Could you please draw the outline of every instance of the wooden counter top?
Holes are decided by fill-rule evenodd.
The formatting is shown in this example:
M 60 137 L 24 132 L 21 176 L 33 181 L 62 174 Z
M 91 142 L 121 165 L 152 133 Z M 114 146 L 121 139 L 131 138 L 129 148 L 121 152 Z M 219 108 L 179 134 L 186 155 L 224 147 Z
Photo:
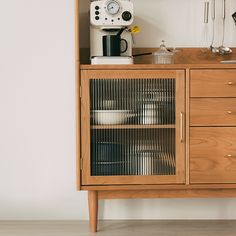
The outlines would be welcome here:
M 83 69 L 122 69 L 182 69 L 191 68 L 195 69 L 200 68 L 236 68 L 236 63 L 232 64 L 222 64 L 221 61 L 224 60 L 236 60 L 236 48 L 233 48 L 233 53 L 228 55 L 223 56 L 216 54 L 214 54 L 209 50 L 205 48 L 182 48 L 177 50 L 179 51 L 174 55 L 174 64 L 154 64 L 153 55 L 148 55 L 135 57 L 135 62 L 131 65 L 99 65 L 81 64 L 80 68 Z M 137 54 L 151 52 L 158 50 L 155 48 L 134 48 L 134 54 Z

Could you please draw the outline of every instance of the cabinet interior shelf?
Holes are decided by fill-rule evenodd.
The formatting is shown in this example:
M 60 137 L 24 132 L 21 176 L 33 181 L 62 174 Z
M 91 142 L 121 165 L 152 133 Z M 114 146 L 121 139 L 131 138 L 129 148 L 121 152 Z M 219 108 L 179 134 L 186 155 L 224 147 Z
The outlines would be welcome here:
M 177 126 L 173 124 L 169 124 L 167 125 L 93 125 L 92 124 L 91 129 L 159 129 L 157 128 L 162 129 L 172 129 L 176 127 Z

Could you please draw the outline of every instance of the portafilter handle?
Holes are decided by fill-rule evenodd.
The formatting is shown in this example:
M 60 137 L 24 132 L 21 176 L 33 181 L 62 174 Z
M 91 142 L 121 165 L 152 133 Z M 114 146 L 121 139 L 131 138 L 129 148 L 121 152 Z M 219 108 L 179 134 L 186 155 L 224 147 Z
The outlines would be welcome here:
M 127 30 L 127 27 L 122 27 L 124 28 L 121 28 L 117 34 L 117 36 L 120 36 L 123 32 L 126 28 Z

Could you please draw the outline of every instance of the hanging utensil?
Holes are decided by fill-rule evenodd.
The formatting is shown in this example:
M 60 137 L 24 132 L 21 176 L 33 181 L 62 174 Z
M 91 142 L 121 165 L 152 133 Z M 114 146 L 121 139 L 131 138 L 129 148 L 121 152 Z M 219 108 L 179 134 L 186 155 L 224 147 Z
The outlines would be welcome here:
M 226 14 L 226 0 L 222 0 L 222 15 L 223 27 L 222 40 L 222 44 L 219 48 L 219 54 L 224 55 L 232 53 L 232 50 L 228 47 L 224 46 L 225 34 L 225 30 Z
M 209 20 L 209 1 L 207 1 L 209 0 L 205 1 L 204 6 L 204 28 L 203 33 L 204 47 L 207 51 L 208 47 L 207 44 L 208 46 L 209 32 L 208 26 Z M 205 47 L 206 45 L 206 49 Z
M 204 23 L 207 24 L 208 24 L 209 16 L 209 1 L 206 1 L 204 5 Z
M 215 26 L 216 10 L 216 5 L 215 0 L 212 0 L 211 5 L 211 11 L 212 27 L 212 39 L 210 47 L 210 50 L 214 53 L 218 53 L 219 51 L 219 49 L 218 48 L 213 46 L 215 38 Z

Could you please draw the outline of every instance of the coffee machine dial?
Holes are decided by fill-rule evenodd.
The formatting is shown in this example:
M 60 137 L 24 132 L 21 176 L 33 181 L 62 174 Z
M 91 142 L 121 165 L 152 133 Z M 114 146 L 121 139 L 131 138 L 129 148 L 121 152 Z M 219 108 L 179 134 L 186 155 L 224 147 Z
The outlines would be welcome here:
M 109 1 L 108 0 L 106 8 L 108 13 L 112 15 L 116 15 L 120 10 L 120 6 L 119 3 L 113 0 Z

